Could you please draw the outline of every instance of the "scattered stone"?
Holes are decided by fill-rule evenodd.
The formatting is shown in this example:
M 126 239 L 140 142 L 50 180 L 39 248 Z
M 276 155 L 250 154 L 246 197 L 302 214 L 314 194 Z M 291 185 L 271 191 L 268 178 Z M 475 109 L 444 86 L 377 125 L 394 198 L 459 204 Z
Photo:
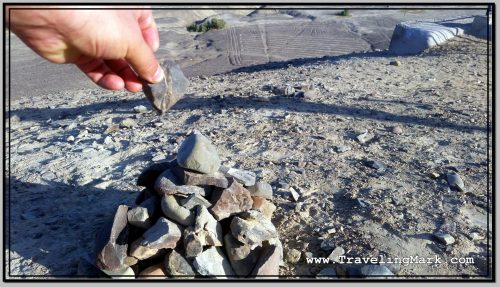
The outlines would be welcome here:
M 459 174 L 453 171 L 452 171 L 447 174 L 447 180 L 449 187 L 451 190 L 464 192 L 466 191 L 465 186 Z
M 289 188 L 291 194 L 294 201 L 298 201 L 298 200 L 300 197 L 299 193 L 292 187 Z
M 186 170 L 180 167 L 175 167 L 177 168 L 172 169 L 173 173 L 179 178 L 181 183 L 185 185 L 208 186 L 213 186 L 221 188 L 228 188 L 228 181 L 224 174 L 218 171 L 211 174 L 207 174 L 194 172 Z
M 200 195 L 198 194 L 191 194 L 187 196 L 189 197 L 180 200 L 180 204 L 185 208 L 189 210 L 193 209 L 196 205 L 201 205 L 207 208 L 211 207 L 212 205 L 210 202 Z
M 133 127 L 137 125 L 136 121 L 131 118 L 127 118 L 121 121 L 121 126 L 124 127 L 129 128 Z
M 88 130 L 84 129 L 86 130 L 81 131 L 77 136 L 77 138 L 83 138 L 87 137 L 89 133 Z
M 395 61 L 390 61 L 390 65 L 397 66 L 401 66 L 401 62 L 398 60 L 393 60 Z
M 70 136 L 67 138 L 67 142 L 74 142 L 75 141 L 75 137 L 74 136 Z
M 230 229 L 233 236 L 238 239 L 242 243 L 250 245 L 252 249 L 258 246 L 262 246 L 262 242 L 270 240 L 279 236 L 274 226 L 271 221 L 258 211 L 254 210 L 250 210 L 242 213 L 238 216 L 233 217 L 230 225 Z
M 450 234 L 442 232 L 436 232 L 435 234 L 434 232 L 434 237 L 441 243 L 445 245 L 450 245 L 454 243 L 455 241 L 455 240 Z
M 440 177 L 440 174 L 435 172 L 430 172 L 429 175 L 430 178 L 435 179 L 436 179 Z
M 196 234 L 193 227 L 189 227 L 184 230 L 184 240 L 185 256 L 189 258 L 196 257 L 200 255 L 203 251 L 203 245 L 201 240 Z
M 132 225 L 137 227 L 146 229 L 150 227 L 151 225 L 150 219 L 152 218 L 156 208 L 158 201 L 156 197 L 150 197 L 147 199 L 138 206 L 134 208 L 128 210 L 128 214 L 127 215 L 128 219 L 128 223 Z
M 164 194 L 161 200 L 161 208 L 165 216 L 181 225 L 186 226 L 190 226 L 194 224 L 195 218 L 193 213 L 188 209 L 178 204 L 177 200 L 174 195 Z
M 248 276 L 253 269 L 258 259 L 258 256 L 260 252 L 260 248 L 256 248 L 252 250 L 249 245 L 244 244 L 240 242 L 229 233 L 224 236 L 224 246 L 232 267 L 236 275 L 243 276 Z
M 392 129 L 392 133 L 397 134 L 402 134 L 403 132 L 402 128 L 399 126 L 394 126 Z
M 268 199 L 272 199 L 273 193 L 273 191 L 271 185 L 266 182 L 262 181 L 257 181 L 255 185 L 249 186 L 247 188 L 250 192 L 252 196 L 265 198 Z
M 366 265 L 362 267 L 361 266 L 360 272 L 361 276 L 363 276 L 371 278 L 376 278 L 386 276 L 394 276 L 394 275 L 386 266 L 380 265 Z
M 166 159 L 166 156 L 163 154 L 158 154 L 154 156 L 151 160 L 154 162 L 158 162 L 162 161 Z
M 357 139 L 359 143 L 363 144 L 369 141 L 372 137 L 370 137 L 367 130 L 365 130 L 363 131 L 359 134 L 356 136 L 356 140 Z
M 472 232 L 469 237 L 471 240 L 475 241 L 484 239 L 484 237 L 480 235 L 480 234 L 476 232 Z
M 104 133 L 107 134 L 109 134 L 119 131 L 119 126 L 117 125 L 112 125 L 110 126 L 106 129 Z
M 234 276 L 235 274 L 231 266 L 230 262 L 219 247 L 212 246 L 205 250 L 202 254 L 198 256 L 194 259 L 193 264 L 196 270 L 200 275 L 207 276 L 213 276 L 218 279 L 225 279 L 229 276 Z
M 357 201 L 358 205 L 364 208 L 369 207 L 371 206 L 371 202 L 364 198 L 357 198 Z
M 251 186 L 255 185 L 256 179 L 256 174 L 252 172 L 238 169 L 234 168 L 229 168 L 226 173 L 225 171 L 226 176 L 231 177 L 237 181 L 245 186 Z
M 127 256 L 128 240 L 127 213 L 128 209 L 127 205 L 119 205 L 115 214 L 111 226 L 106 226 L 101 234 L 99 234 L 96 247 L 97 255 L 97 262 L 96 260 L 97 267 L 104 271 L 110 271 L 110 272 L 123 270 L 126 267 L 124 261 Z
M 218 221 L 211 215 L 205 206 L 199 205 L 197 208 L 196 220 L 195 223 L 194 230 L 200 238 L 203 246 L 209 245 L 212 246 L 222 246 L 222 239 L 223 241 L 222 232 L 222 227 Z
M 146 106 L 140 105 L 138 106 L 136 106 L 133 108 L 136 113 L 146 113 L 148 110 Z
M 337 153 L 343 153 L 351 150 L 351 147 L 342 145 L 334 147 L 336 148 Z
M 186 195 L 191 194 L 198 194 L 204 196 L 206 195 L 204 189 L 200 187 L 196 186 L 184 185 L 177 185 L 178 180 L 175 176 L 171 170 L 166 170 L 158 176 L 154 185 L 154 189 L 157 193 L 161 195 L 165 194 L 169 195 L 178 194 L 182 194 Z
M 177 225 L 165 218 L 161 217 L 156 223 L 143 234 L 140 238 L 133 242 L 131 246 L 130 255 L 135 257 L 140 260 L 152 257 L 157 254 L 160 249 L 174 249 L 181 237 L 181 231 Z
M 323 269 L 316 275 L 317 280 L 318 279 L 327 279 L 336 278 L 337 276 L 337 274 L 335 268 L 331 267 L 327 267 Z
M 268 245 L 264 246 L 260 257 L 251 275 L 258 277 L 259 276 L 266 276 L 266 279 L 273 278 L 278 278 L 279 274 L 279 265 L 280 257 L 277 245 Z M 270 276 L 276 276 L 274 277 L 268 277 Z
M 190 279 L 194 278 L 195 274 L 192 267 L 184 257 L 176 251 L 172 250 L 169 255 L 165 257 L 164 264 L 166 272 L 171 276 L 175 277 L 179 277 L 181 279 Z
M 332 262 L 337 262 L 338 264 L 339 260 L 340 262 L 339 257 L 345 254 L 345 250 L 341 247 L 336 247 L 331 253 L 328 257 L 331 263 Z
M 380 161 L 376 160 L 368 159 L 366 161 L 367 166 L 374 169 L 378 172 L 384 172 L 386 169 L 386 165 Z
M 211 209 L 212 212 L 217 220 L 220 220 L 228 217 L 234 214 L 251 209 L 253 204 L 250 192 L 241 185 L 237 181 L 233 181 L 233 183 L 227 188 L 222 191 L 215 201 Z
M 113 140 L 110 136 L 106 136 L 103 142 L 105 145 L 109 145 L 115 142 Z
M 164 269 L 163 264 L 158 264 L 148 267 L 139 273 L 138 278 L 145 279 L 166 279 L 167 277 L 166 273 Z
M 209 140 L 208 138 L 198 133 L 191 133 L 184 141 L 179 148 L 177 156 L 177 161 L 180 166 L 184 168 L 202 173 L 211 174 L 217 172 L 220 166 L 220 160 L 216 149 Z
M 252 208 L 252 209 L 260 211 L 266 218 L 271 219 L 273 214 L 276 209 L 276 207 L 273 203 L 269 201 L 264 198 L 256 196 L 252 196 L 253 203 Z
M 289 263 L 293 264 L 297 263 L 300 259 L 301 257 L 301 253 L 299 250 L 295 249 L 289 249 L 285 256 L 285 260 Z

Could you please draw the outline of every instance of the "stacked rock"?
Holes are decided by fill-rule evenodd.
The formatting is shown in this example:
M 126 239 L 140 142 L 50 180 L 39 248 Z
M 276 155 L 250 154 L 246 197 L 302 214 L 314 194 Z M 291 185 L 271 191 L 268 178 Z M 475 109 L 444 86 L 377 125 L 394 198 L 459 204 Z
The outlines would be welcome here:
M 137 196 L 135 208 L 120 204 L 110 225 L 105 227 L 98 241 L 96 264 L 99 269 L 113 278 L 193 278 L 201 277 L 224 278 L 278 278 L 279 268 L 283 261 L 283 249 L 276 229 L 271 220 L 272 215 L 276 208 L 272 201 L 272 187 L 263 181 L 256 181 L 256 175 L 251 172 L 222 166 L 216 149 L 207 138 L 196 132 L 189 135 L 179 148 L 176 160 L 152 165 L 139 176 L 137 184 L 146 188 Z

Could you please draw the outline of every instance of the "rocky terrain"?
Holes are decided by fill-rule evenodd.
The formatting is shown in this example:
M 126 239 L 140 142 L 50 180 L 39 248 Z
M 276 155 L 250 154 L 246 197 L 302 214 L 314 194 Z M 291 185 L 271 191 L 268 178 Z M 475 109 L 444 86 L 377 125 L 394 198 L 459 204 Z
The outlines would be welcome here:
M 95 88 L 77 89 L 13 98 L 11 104 L 8 163 L 10 163 L 7 199 L 10 219 L 7 231 L 10 249 L 6 252 L 11 276 L 76 277 L 79 263 L 93 247 L 95 234 L 114 213 L 119 204 L 132 205 L 141 188 L 136 183 L 137 177 L 149 165 L 171 160 L 188 134 L 195 129 L 207 136 L 217 148 L 223 165 L 255 172 L 259 179 L 270 183 L 273 190 L 272 202 L 277 208 L 272 218 L 283 244 L 285 264 L 279 270 L 280 275 L 289 278 L 334 274 L 339 277 L 375 274 L 357 265 L 308 263 L 306 258 L 327 257 L 337 261 L 339 256 L 399 258 L 414 256 L 443 258 L 442 264 L 385 264 L 387 270 L 403 278 L 449 276 L 486 278 L 491 270 L 491 192 L 491 126 L 492 121 L 491 92 L 491 45 L 486 40 L 464 35 L 416 56 L 394 57 L 382 51 L 361 52 L 342 56 L 320 57 L 246 66 L 232 72 L 210 76 L 192 76 L 188 94 L 161 118 L 153 112 L 143 95 L 99 90 Z M 452 264 L 452 258 L 474 258 L 467 264 Z

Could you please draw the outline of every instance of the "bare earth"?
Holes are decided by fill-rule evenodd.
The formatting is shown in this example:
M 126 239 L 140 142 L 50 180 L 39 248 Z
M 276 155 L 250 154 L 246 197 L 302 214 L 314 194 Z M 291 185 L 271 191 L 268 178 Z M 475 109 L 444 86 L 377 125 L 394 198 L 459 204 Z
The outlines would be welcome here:
M 204 41 L 213 39 L 213 45 L 203 50 L 210 59 L 196 58 L 198 65 L 187 63 L 184 50 L 171 44 L 167 48 L 177 52 L 192 81 L 187 96 L 162 118 L 156 115 L 142 95 L 74 86 L 65 89 L 55 86 L 22 88 L 13 67 L 12 92 L 20 94 L 11 98 L 9 205 L 9 249 L 7 253 L 11 275 L 75 276 L 81 257 L 93 248 L 94 233 L 119 204 L 131 204 L 140 190 L 135 184 L 138 175 L 149 164 L 172 157 L 189 130 L 198 129 L 217 146 L 224 164 L 254 171 L 275 188 L 274 204 L 278 207 L 273 219 L 284 245 L 285 254 L 292 248 L 318 256 L 329 256 L 320 246 L 325 239 L 345 249 L 347 256 L 426 257 L 440 256 L 444 264 L 412 264 L 401 266 L 398 275 L 446 275 L 486 277 L 491 265 L 491 151 L 491 132 L 486 125 L 491 119 L 491 82 L 487 82 L 488 71 L 492 69 L 486 40 L 464 35 L 416 56 L 394 57 L 372 49 L 386 49 L 389 42 L 361 41 L 348 36 L 345 51 L 329 33 L 329 24 L 314 22 L 302 25 L 299 18 L 290 25 L 244 25 L 196 36 Z M 303 257 L 298 263 L 284 265 L 279 272 L 284 276 L 315 276 L 325 265 L 307 264 Z M 262 29 L 270 29 L 277 35 L 286 30 L 321 36 L 314 38 L 301 38 L 280 50 L 278 43 L 287 40 L 273 37 L 261 42 Z M 273 94 L 272 88 L 288 85 L 298 87 L 312 86 L 316 91 L 312 97 L 300 98 Z M 466 184 L 467 192 L 448 191 L 445 174 L 452 170 L 458 172 Z M 443 229 L 455 237 L 456 243 L 448 247 L 438 243 L 431 234 Z M 107 134 L 106 130 L 126 118 L 133 118 L 138 125 Z M 369 159 L 380 161 L 387 166 L 385 172 L 378 172 L 367 165 Z M 453 257 L 474 258 L 474 264 L 450 264 Z M 302 193 L 297 203 L 291 198 L 284 183 Z M 372 139 L 362 145 L 355 137 L 365 129 Z M 138 105 L 148 106 L 148 113 L 138 115 L 133 108 Z M 167 35 L 168 21 L 158 22 L 163 35 Z M 227 63 L 215 73 L 206 72 L 220 62 Z M 81 77 L 77 72 L 67 75 L 60 74 L 66 67 L 58 72 L 62 78 Z M 306 59 L 289 61 L 310 54 L 313 49 L 318 53 Z M 245 35 L 246 44 L 238 47 L 239 35 Z M 369 52 L 344 55 L 348 50 Z M 400 60 L 401 66 L 389 65 L 392 60 Z M 395 125 L 402 129 L 401 135 L 393 131 Z M 324 43 L 311 43 L 324 36 Z M 187 42 L 192 35 L 183 34 Z

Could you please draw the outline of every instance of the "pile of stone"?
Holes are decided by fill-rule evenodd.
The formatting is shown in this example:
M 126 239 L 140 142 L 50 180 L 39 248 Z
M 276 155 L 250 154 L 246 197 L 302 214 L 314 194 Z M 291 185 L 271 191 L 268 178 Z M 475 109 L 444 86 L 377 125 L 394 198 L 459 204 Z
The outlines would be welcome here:
M 253 172 L 222 166 L 215 146 L 204 136 L 197 132 L 190 134 L 180 146 L 175 160 L 152 165 L 139 176 L 137 184 L 145 187 L 136 200 L 136 206 L 119 205 L 111 225 L 104 228 L 97 241 L 96 266 L 106 274 L 114 278 L 193 278 L 197 277 L 228 278 L 270 278 L 279 276 L 279 267 L 283 261 L 283 249 L 276 229 L 271 220 L 272 215 L 276 208 L 272 201 L 272 187 L 267 183 L 256 180 L 256 176 Z

